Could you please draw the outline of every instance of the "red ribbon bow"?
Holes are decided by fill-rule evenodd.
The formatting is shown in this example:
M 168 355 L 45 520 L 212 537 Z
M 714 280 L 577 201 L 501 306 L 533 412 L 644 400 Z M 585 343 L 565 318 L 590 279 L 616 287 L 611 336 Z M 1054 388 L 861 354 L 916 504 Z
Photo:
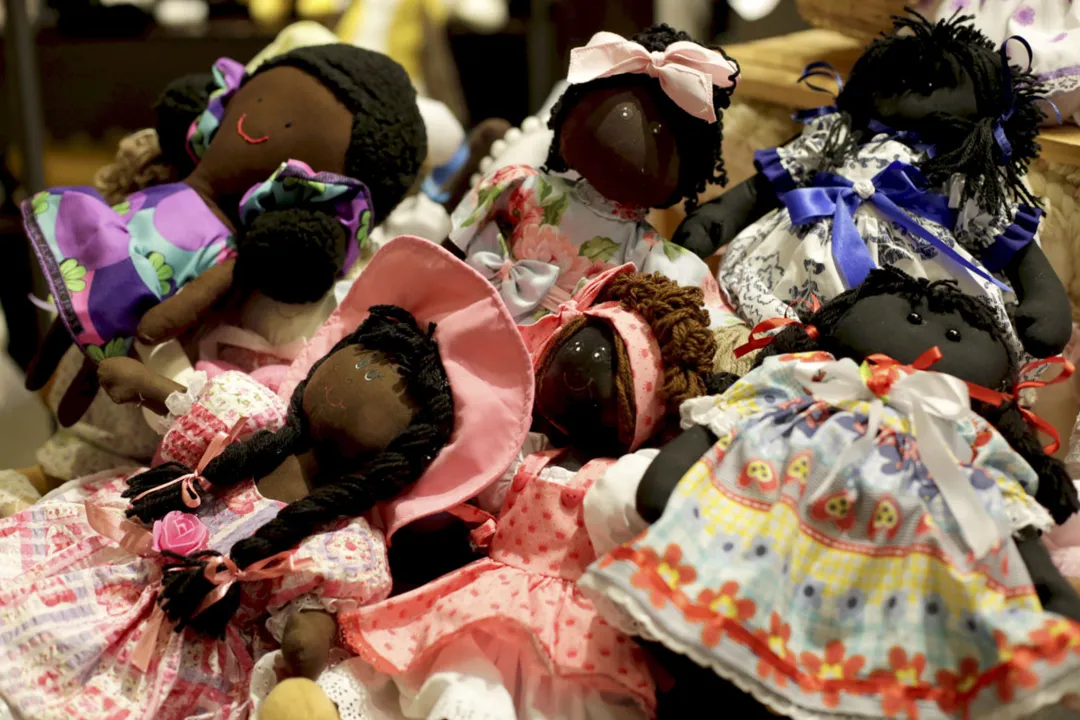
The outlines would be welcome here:
M 803 325 L 799 321 L 789 318 L 773 318 L 760 323 L 753 328 L 746 343 L 734 349 L 733 353 L 736 358 L 740 358 L 753 351 L 767 346 L 773 342 L 775 335 L 766 335 L 772 330 L 791 325 Z M 806 325 L 805 330 L 812 340 L 819 336 L 817 329 L 812 325 Z
M 1051 380 L 1031 380 L 1018 383 L 1011 392 L 1004 393 L 968 383 L 972 398 L 998 406 L 1008 400 L 1015 402 L 1024 419 L 1036 432 L 1040 432 L 1051 438 L 1051 442 L 1042 447 L 1047 454 L 1054 454 L 1060 447 L 1060 435 L 1054 426 L 1030 410 L 1020 405 L 1019 396 L 1024 389 L 1045 387 L 1066 380 L 1074 373 L 1075 367 L 1070 361 L 1060 356 L 1034 361 L 1024 366 L 1019 373 L 1022 376 L 1033 370 L 1050 365 L 1060 365 L 1061 371 Z

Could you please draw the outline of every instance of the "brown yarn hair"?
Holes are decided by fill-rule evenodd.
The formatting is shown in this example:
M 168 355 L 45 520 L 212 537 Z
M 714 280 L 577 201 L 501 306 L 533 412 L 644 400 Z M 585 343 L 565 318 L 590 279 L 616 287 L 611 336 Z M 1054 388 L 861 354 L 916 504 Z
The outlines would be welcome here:
M 149 128 L 137 131 L 125 137 L 120 141 L 114 162 L 99 169 L 94 178 L 94 186 L 110 205 L 116 205 L 132 194 L 147 187 L 178 180 L 176 169 L 164 160 L 156 130 Z

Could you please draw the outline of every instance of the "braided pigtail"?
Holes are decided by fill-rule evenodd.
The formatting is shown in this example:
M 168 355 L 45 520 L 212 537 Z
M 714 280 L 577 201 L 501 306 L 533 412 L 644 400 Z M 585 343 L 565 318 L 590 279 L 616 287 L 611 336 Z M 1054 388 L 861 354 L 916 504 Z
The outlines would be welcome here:
M 664 385 L 660 392 L 670 410 L 676 413 L 682 401 L 708 393 L 704 378 L 711 374 L 716 350 L 716 340 L 709 328 L 708 312 L 703 308 L 704 294 L 700 288 L 681 287 L 674 281 L 659 274 L 626 273 L 615 277 L 603 294 L 602 301 L 618 301 L 625 309 L 639 314 L 650 327 L 660 347 L 664 373 Z
M 361 327 L 327 355 L 348 344 L 360 344 L 366 349 L 384 353 L 399 367 L 406 384 L 406 391 L 417 410 L 409 426 L 358 469 L 343 467 L 345 461 L 336 459 L 326 468 L 321 456 L 319 473 L 323 480 L 308 496 L 284 507 L 275 518 L 258 528 L 252 536 L 236 542 L 227 558 L 213 552 L 193 554 L 167 570 L 163 579 L 163 610 L 180 626 L 188 625 L 208 635 L 221 636 L 241 599 L 239 583 L 234 583 L 220 599 L 207 605 L 207 597 L 217 585 L 211 580 L 217 573 L 232 572 L 231 565 L 240 571 L 292 549 L 325 526 L 337 520 L 362 516 L 377 504 L 394 498 L 418 480 L 452 436 L 454 424 L 454 406 L 450 387 L 433 335 L 434 325 L 422 332 L 411 315 L 397 307 L 375 306 Z M 298 390 L 293 399 L 293 410 L 302 415 L 299 398 L 303 396 Z

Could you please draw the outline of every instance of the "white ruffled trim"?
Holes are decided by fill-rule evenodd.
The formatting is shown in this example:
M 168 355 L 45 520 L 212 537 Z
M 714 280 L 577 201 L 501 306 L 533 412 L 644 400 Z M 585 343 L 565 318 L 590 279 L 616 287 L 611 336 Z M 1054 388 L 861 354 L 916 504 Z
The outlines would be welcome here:
M 1011 531 L 1015 532 L 1030 527 L 1034 527 L 1044 534 L 1050 533 L 1056 525 L 1052 517 L 1047 510 L 1032 499 L 1004 498 L 1005 508 L 1009 518 Z
M 687 657 L 703 668 L 712 669 L 717 675 L 731 683 L 773 712 L 797 720 L 866 720 L 866 716 L 834 713 L 815 713 L 773 693 L 763 684 L 746 675 L 734 673 L 724 665 L 701 652 L 696 648 L 660 631 L 651 616 L 640 611 L 636 603 L 619 587 L 593 573 L 587 573 L 578 582 L 579 587 L 588 588 L 588 594 L 607 622 L 622 629 L 615 621 L 631 622 L 636 631 L 623 630 L 648 640 L 661 643 L 669 649 Z M 979 720 L 1018 720 L 1028 717 L 1040 709 L 1059 703 L 1065 696 L 1080 692 L 1080 672 L 1069 676 L 1063 676 L 1038 692 L 991 712 L 980 715 Z M 608 616 L 614 609 L 620 616 Z
M 326 612 L 336 616 L 341 613 L 355 610 L 361 607 L 356 600 L 340 598 L 325 598 L 313 593 L 309 593 L 296 598 L 282 606 L 269 609 L 269 614 L 265 624 L 266 628 L 278 643 L 281 643 L 288 620 L 294 613 L 312 610 Z
M 723 409 L 718 404 L 721 395 L 694 398 L 686 401 L 680 407 L 681 427 L 684 431 L 696 425 L 707 427 L 718 438 L 727 436 L 735 426 L 740 418 L 738 411 L 732 408 Z
M 186 390 L 173 392 L 166 399 L 165 404 L 169 412 L 167 416 L 163 418 L 152 414 L 148 416 L 155 431 L 163 435 L 171 429 L 179 417 L 189 412 L 198 400 L 208 384 L 208 377 L 205 371 L 196 371 L 191 374 Z

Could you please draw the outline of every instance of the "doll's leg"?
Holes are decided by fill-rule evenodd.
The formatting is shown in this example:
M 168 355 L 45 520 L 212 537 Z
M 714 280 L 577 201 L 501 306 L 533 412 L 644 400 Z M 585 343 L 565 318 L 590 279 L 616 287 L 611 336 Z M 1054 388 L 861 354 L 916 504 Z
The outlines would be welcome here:
M 80 420 L 89 408 L 97 394 L 99 387 L 97 373 L 97 368 L 94 362 L 88 358 L 84 358 L 82 366 L 65 392 L 57 408 L 57 419 L 62 427 L 70 427 Z
M 1049 551 L 1037 534 L 1032 532 L 1027 537 L 1017 540 L 1016 544 L 1030 575 L 1044 609 L 1071 619 L 1080 623 L 1080 595 L 1072 583 L 1064 578 L 1053 563 Z
M 185 387 L 167 378 L 152 371 L 140 362 L 132 358 L 107 358 L 98 366 L 96 378 L 100 380 L 102 386 L 113 401 L 122 404 L 137 402 L 151 411 L 161 415 L 168 415 L 166 400 L 172 392 L 185 392 Z
M 63 322 L 58 318 L 53 322 L 42 341 L 37 352 L 30 362 L 27 372 L 25 386 L 29 391 L 37 391 L 43 389 L 55 372 L 66 351 L 73 345 L 73 340 Z

